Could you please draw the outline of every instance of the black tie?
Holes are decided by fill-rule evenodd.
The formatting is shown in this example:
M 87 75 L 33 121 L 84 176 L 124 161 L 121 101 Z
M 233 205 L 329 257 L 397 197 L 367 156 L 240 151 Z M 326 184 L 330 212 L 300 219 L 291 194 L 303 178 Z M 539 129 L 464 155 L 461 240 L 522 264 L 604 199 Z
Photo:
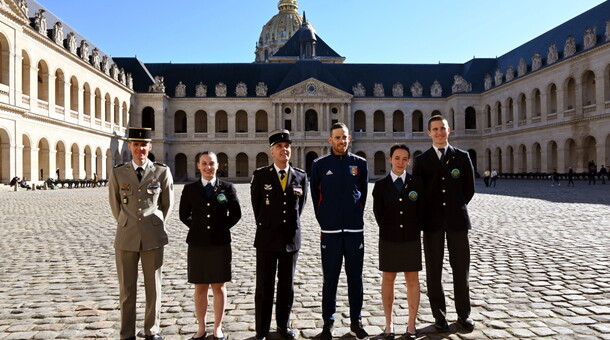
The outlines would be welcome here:
M 285 178 L 286 172 L 285 170 L 280 170 L 279 172 L 280 176 L 280 180 L 283 180 Z
M 145 170 L 141 167 L 139 167 L 136 169 L 137 173 L 137 177 L 139 182 L 141 181 L 142 177 L 142 172 Z
M 402 177 L 398 177 L 394 182 L 395 185 L 398 192 L 400 193 L 402 192 L 404 181 L 403 183 Z
M 441 152 L 440 161 L 441 165 L 443 164 L 444 160 L 445 152 L 445 148 L 439 148 L 437 149 Z
M 207 197 L 211 197 L 213 192 L 213 188 L 211 184 L 212 183 L 209 183 L 204 187 L 205 191 Z

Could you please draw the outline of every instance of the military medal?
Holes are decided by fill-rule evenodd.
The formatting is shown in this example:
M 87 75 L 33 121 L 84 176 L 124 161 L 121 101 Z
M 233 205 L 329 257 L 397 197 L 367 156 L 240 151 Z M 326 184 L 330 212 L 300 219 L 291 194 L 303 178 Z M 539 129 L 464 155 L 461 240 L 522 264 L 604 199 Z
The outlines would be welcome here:
M 266 202 L 265 200 L 266 205 L 270 205 L 270 203 L 268 195 L 266 197 Z
M 456 168 L 451 171 L 451 175 L 454 179 L 458 179 L 460 176 L 460 170 Z

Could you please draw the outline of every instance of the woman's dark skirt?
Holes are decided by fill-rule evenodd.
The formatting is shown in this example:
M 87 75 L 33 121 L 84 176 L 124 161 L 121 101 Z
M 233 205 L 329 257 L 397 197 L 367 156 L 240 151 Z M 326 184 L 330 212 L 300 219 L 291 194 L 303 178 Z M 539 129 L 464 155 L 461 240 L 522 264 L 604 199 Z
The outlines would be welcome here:
M 418 240 L 401 242 L 392 242 L 380 239 L 379 242 L 379 270 L 385 272 L 407 272 L 422 271 L 421 239 L 416 239 Z
M 223 283 L 231 280 L 231 266 L 232 252 L 230 243 L 225 245 L 201 246 L 188 246 L 187 264 L 188 272 L 188 283 L 200 284 Z

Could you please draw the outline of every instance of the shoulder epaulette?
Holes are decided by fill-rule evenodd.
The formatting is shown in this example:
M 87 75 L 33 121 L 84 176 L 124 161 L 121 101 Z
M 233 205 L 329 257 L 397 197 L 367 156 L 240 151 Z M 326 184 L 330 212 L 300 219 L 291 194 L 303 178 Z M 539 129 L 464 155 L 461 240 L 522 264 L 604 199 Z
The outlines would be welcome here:
M 120 163 L 122 164 L 118 164 L 114 166 L 114 168 L 118 168 L 126 164 L 127 163 Z
M 167 165 L 162 163 L 154 162 L 155 165 L 164 166 L 162 167 L 167 167 Z
M 305 170 L 299 168 L 293 167 L 293 169 L 299 172 L 305 173 Z

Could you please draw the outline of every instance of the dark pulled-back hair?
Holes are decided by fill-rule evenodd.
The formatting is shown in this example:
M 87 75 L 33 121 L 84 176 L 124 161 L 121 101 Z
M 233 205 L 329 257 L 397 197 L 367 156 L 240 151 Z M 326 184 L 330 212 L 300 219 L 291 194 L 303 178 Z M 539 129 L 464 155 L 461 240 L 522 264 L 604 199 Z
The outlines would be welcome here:
M 409 159 L 411 154 L 409 148 L 404 144 L 397 144 L 399 143 L 395 144 L 390 148 L 390 158 L 392 157 L 394 152 L 399 149 L 406 150 L 409 156 Z

